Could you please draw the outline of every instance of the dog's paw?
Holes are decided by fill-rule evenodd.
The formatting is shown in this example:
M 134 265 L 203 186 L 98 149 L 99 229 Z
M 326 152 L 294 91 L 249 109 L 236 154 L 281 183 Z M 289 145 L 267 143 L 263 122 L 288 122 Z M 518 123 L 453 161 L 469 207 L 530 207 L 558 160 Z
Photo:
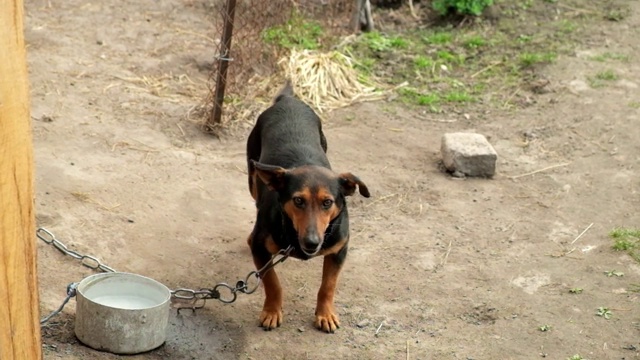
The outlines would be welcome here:
M 317 329 L 321 330 L 327 333 L 334 333 L 340 326 L 339 319 L 337 315 L 335 314 L 333 310 L 325 310 L 323 311 L 317 311 L 316 313 L 314 325 Z
M 271 310 L 263 309 L 260 316 L 260 326 L 268 331 L 280 326 L 283 320 L 283 314 L 281 309 Z

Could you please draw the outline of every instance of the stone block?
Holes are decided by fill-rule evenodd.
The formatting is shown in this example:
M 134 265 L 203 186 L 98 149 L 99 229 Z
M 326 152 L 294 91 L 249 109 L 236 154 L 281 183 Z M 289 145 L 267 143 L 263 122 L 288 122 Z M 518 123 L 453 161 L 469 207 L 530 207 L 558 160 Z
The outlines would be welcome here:
M 445 168 L 455 176 L 460 177 L 470 176 L 471 177 L 492 177 L 495 173 L 496 168 L 497 154 L 494 148 L 482 134 L 472 133 L 447 133 L 442 136 L 441 150 L 442 158 Z

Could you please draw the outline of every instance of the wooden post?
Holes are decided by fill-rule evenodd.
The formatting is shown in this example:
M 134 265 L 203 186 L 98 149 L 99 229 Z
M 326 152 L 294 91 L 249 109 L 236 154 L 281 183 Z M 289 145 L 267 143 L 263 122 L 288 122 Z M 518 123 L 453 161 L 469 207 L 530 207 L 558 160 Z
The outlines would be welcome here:
M 39 310 L 36 261 L 35 230 L 33 191 L 33 155 L 27 66 L 23 27 L 23 0 L 0 0 L 0 261 L 0 360 L 31 360 L 42 359 L 39 318 Z
M 222 116 L 225 90 L 227 82 L 227 75 L 231 54 L 231 47 L 236 7 L 236 0 L 227 0 L 224 12 L 224 25 L 218 60 L 218 71 L 216 79 L 216 86 L 212 111 L 208 120 L 205 126 L 205 131 L 215 134 L 222 122 Z

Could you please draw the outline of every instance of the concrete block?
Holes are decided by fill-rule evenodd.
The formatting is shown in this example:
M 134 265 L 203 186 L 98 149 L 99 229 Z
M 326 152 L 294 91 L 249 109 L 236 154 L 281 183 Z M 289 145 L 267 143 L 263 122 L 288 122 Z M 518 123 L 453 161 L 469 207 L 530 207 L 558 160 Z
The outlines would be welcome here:
M 492 177 L 495 173 L 497 154 L 493 147 L 483 135 L 475 133 L 447 133 L 442 136 L 441 150 L 443 162 L 446 169 L 455 176 L 460 177 L 468 176 L 473 177 Z

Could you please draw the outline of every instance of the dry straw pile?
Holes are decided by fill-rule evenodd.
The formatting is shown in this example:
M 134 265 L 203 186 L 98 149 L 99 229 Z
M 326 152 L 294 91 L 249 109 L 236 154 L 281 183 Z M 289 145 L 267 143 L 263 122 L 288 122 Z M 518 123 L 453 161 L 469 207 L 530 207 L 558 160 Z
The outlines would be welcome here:
M 383 98 L 386 93 L 370 80 L 364 81 L 354 67 L 355 61 L 348 56 L 338 51 L 322 52 L 306 50 L 293 50 L 289 56 L 282 59 L 278 62 L 284 67 L 284 75 L 292 81 L 295 86 L 297 95 L 306 102 L 322 113 L 350 105 L 357 102 L 378 100 Z

